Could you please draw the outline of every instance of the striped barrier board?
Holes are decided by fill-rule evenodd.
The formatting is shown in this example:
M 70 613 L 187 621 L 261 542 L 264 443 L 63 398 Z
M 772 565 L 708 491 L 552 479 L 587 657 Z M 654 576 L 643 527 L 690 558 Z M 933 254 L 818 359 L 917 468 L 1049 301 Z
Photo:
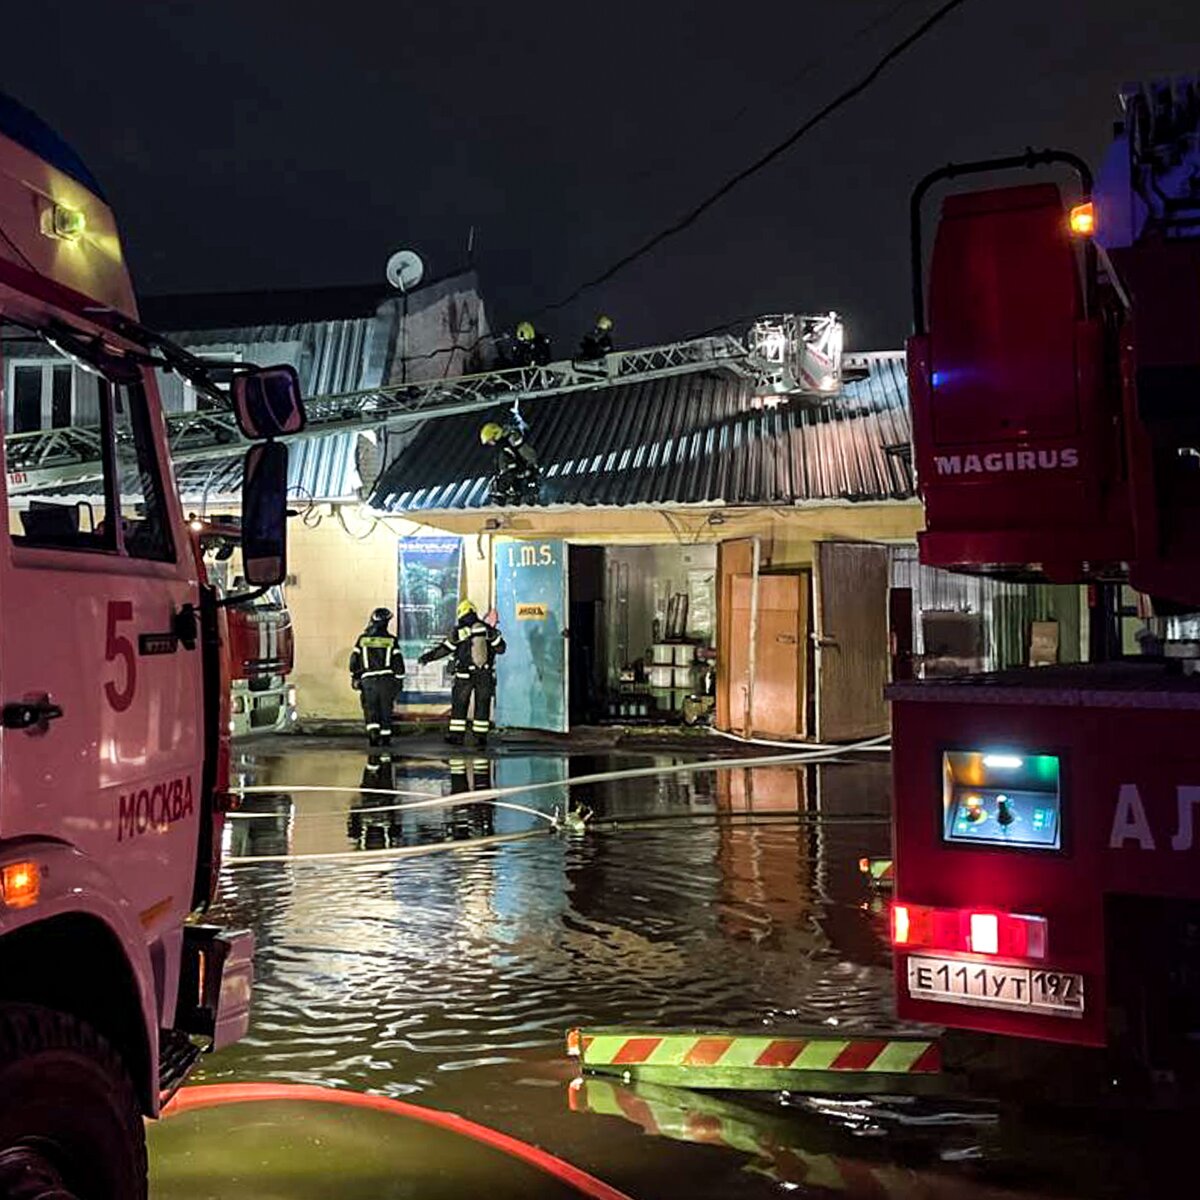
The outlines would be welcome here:
M 892 858 L 869 857 L 862 857 L 859 862 L 860 872 L 867 877 L 870 884 L 878 886 L 891 886 L 894 882 L 894 862 Z
M 648 1031 L 629 1029 L 575 1029 L 568 1034 L 567 1053 L 579 1059 L 584 1073 L 614 1075 L 630 1080 L 694 1088 L 803 1091 L 816 1093 L 881 1092 L 923 1093 L 947 1091 L 949 1079 L 941 1074 L 941 1050 L 936 1036 L 901 1033 L 857 1034 L 851 1038 L 832 1035 L 826 1026 L 814 1030 L 775 1036 L 745 1035 L 736 1032 Z
M 687 1090 L 644 1084 L 625 1086 L 616 1080 L 592 1077 L 573 1080 L 568 1093 L 571 1111 L 617 1117 L 632 1123 L 649 1135 L 690 1143 L 722 1147 L 752 1156 L 748 1169 L 779 1183 L 803 1186 L 807 1190 L 847 1191 L 854 1195 L 911 1200 L 916 1193 L 914 1171 L 896 1166 L 830 1152 L 829 1137 L 809 1124 L 786 1121 L 774 1115 Z

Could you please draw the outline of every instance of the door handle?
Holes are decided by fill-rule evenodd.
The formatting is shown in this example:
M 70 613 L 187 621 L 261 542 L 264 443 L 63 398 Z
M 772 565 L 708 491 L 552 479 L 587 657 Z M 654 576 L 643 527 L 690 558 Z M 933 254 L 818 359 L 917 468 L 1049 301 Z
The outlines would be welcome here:
M 62 707 L 53 703 L 47 694 L 32 700 L 6 703 L 0 711 L 0 723 L 5 728 L 45 732 L 50 721 L 60 718 L 65 714 Z

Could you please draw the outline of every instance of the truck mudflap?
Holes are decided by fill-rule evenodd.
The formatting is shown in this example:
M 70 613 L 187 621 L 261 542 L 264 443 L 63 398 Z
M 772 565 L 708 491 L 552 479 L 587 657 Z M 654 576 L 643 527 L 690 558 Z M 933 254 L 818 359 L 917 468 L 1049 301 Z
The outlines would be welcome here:
M 214 926 L 194 925 L 185 928 L 178 1003 L 175 1028 L 185 1034 L 206 1039 L 210 1050 L 219 1050 L 241 1039 L 248 1030 L 253 973 L 254 934 L 249 931 L 223 931 Z

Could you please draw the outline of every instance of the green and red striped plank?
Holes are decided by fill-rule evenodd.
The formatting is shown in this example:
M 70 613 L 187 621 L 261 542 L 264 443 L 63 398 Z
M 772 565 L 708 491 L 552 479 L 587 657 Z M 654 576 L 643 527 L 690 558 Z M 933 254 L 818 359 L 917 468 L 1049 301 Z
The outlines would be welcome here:
M 584 1071 L 696 1087 L 764 1089 L 863 1090 L 884 1084 L 929 1082 L 942 1072 L 939 1040 L 927 1034 L 887 1033 L 832 1037 L 827 1029 L 783 1036 L 744 1035 L 736 1032 L 627 1030 L 606 1028 L 572 1030 L 568 1037 L 568 1051 L 579 1058 Z

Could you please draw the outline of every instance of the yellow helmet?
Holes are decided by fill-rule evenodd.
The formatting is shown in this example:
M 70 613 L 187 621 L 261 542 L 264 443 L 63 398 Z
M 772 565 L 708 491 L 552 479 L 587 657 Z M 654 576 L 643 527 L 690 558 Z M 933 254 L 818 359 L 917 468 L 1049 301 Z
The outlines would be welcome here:
M 473 601 L 469 599 L 464 599 L 457 605 L 457 617 L 461 620 L 464 616 L 477 613 L 477 608 Z
M 487 445 L 491 444 L 499 440 L 503 434 L 503 429 L 501 425 L 495 422 L 489 422 L 480 429 L 480 440 L 482 444 Z
M 596 326 L 599 330 L 607 332 L 612 329 L 613 323 L 612 318 L 605 314 L 601 314 L 596 321 Z
M 532 322 L 526 320 L 521 322 L 517 325 L 515 333 L 518 340 L 523 341 L 532 341 L 535 336 L 535 330 Z

